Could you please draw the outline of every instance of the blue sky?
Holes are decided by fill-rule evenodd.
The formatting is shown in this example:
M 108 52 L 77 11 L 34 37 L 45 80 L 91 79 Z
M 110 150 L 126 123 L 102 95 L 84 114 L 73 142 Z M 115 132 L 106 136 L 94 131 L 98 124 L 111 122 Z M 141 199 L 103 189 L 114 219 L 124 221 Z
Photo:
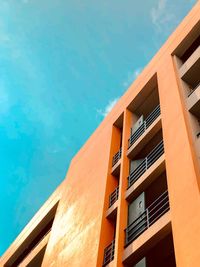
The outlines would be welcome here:
M 90 0 L 0 0 L 0 7 L 0 255 L 2 254 L 43 203 L 64 178 L 71 159 L 88 138 L 114 104 L 153 56 L 176 26 L 191 8 L 196 0 L 155 0 L 141 1 L 125 0 L 121 1 L 111 0 L 94 1 Z

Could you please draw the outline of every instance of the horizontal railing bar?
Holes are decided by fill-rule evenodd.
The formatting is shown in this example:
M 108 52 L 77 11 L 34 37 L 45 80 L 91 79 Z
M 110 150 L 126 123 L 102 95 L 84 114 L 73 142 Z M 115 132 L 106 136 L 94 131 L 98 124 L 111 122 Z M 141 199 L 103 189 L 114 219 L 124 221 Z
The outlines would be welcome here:
M 165 196 L 165 198 L 161 200 L 162 201 L 158 203 L 151 209 L 148 208 L 149 214 L 152 212 L 163 202 L 165 203 L 165 201 L 168 201 L 168 196 Z
M 110 194 L 109 199 L 109 207 L 110 207 L 117 201 L 119 193 L 119 187 L 120 186 L 116 187 L 116 189 Z
M 137 167 L 136 169 L 131 172 L 128 178 L 129 184 L 129 188 L 133 183 L 133 182 L 137 180 L 147 169 L 151 167 L 164 152 L 164 149 L 163 140 L 158 144 L 156 146 L 147 156 Z
M 115 240 L 113 240 L 110 245 L 109 245 L 104 249 L 104 253 L 103 266 L 105 266 L 114 259 L 115 242 Z
M 163 149 L 163 144 L 159 144 L 161 145 L 154 150 L 147 156 L 147 160 L 150 161 L 155 158 L 157 154 L 162 153 Z
M 150 120 L 151 120 L 157 116 L 158 113 L 159 115 L 160 111 L 160 105 L 158 105 L 153 111 L 146 119 L 145 121 L 148 122 Z
M 144 123 L 140 126 L 139 127 L 131 136 L 130 139 L 134 139 L 134 137 L 140 136 L 141 131 L 143 133 L 145 126 L 144 128 L 145 124 Z
M 133 228 L 129 229 L 128 230 L 129 235 L 130 234 L 136 231 L 143 226 L 146 225 L 147 221 L 147 217 L 145 217 L 145 218 L 140 221 L 140 222 L 135 225 L 134 226 Z
M 142 220 L 141 218 L 143 215 L 145 219 L 146 214 L 146 209 L 142 214 L 131 223 L 126 229 L 127 229 L 133 225 L 137 220 L 141 219 Z M 145 215 L 145 216 L 144 216 L 144 215 Z
M 126 229 L 131 227 L 129 226 L 132 226 L 136 221 L 140 219 L 143 215 L 144 214 L 148 211 L 146 210 L 149 210 L 149 206 L 140 216 L 129 225 Z M 142 219 L 141 220 L 142 222 Z M 137 225 L 137 224 L 136 223 L 136 225 Z
M 137 234 L 148 229 L 147 225 L 147 221 L 144 222 L 146 223 L 144 223 L 139 227 L 137 229 L 136 228 L 134 232 L 129 233 L 128 238 L 129 239 L 135 235 L 137 232 Z
M 128 242 L 129 243 L 134 241 L 132 240 L 134 240 L 141 234 L 148 229 L 147 223 L 144 227 L 143 225 L 144 228 L 139 230 L 139 231 L 134 234 L 135 235 L 131 234 L 130 237 L 129 235 L 127 240 Z
M 156 212 L 157 213 L 161 210 L 162 210 L 163 207 L 169 204 L 169 202 L 166 202 L 163 206 L 159 207 L 155 212 L 155 213 L 154 213 L 149 216 L 149 219 L 153 217 L 155 215 L 156 215 Z
M 153 204 L 154 206 L 154 202 L 155 203 L 160 199 L 166 194 L 168 195 L 168 190 L 165 191 L 153 202 L 149 205 L 148 210 Z
M 126 229 L 128 229 L 134 225 L 135 227 L 135 222 L 139 220 L 144 213 L 145 215 L 146 211 L 146 209 L 143 214 L 141 215 L 130 224 Z M 137 222 L 136 226 L 138 224 Z M 141 220 L 142 222 L 142 219 Z
M 131 145 L 132 147 L 132 145 L 145 131 L 155 120 L 160 114 L 160 105 L 158 105 L 147 117 L 139 128 L 132 134 L 128 140 L 129 145 L 129 149 Z
M 157 144 L 147 156 L 147 158 L 152 157 L 150 156 L 156 152 L 154 151 L 156 151 L 162 147 L 163 147 L 163 139 L 161 142 Z
M 164 209 L 156 218 L 153 219 L 155 220 L 149 221 L 149 225 L 147 220 L 146 219 L 145 223 L 144 223 L 133 232 L 132 233 L 130 229 L 128 240 L 129 241 L 128 243 L 132 242 L 134 240 L 141 234 L 148 229 L 148 225 L 150 226 L 156 221 L 164 214 L 169 210 L 169 206 L 168 205 L 166 209 L 165 207 L 165 211 Z M 139 230 L 140 228 L 144 227 L 143 229 Z M 134 238 L 133 239 L 130 237 L 134 236 Z M 138 234 L 135 234 L 136 233 Z
M 143 232 L 147 229 L 157 220 L 165 213 L 169 210 L 169 201 L 168 192 L 167 190 L 161 194 L 155 201 L 148 206 L 143 213 L 130 224 L 129 224 L 125 230 L 126 236 L 126 245 L 128 244 L 136 238 Z
M 170 209 L 169 206 L 165 209 L 165 210 L 160 213 L 159 216 L 156 217 L 156 218 L 149 223 L 149 227 L 150 226 L 158 219 L 158 217 L 160 218 L 161 217 Z
M 122 148 L 120 148 L 120 150 L 113 156 L 112 161 L 112 166 L 113 166 L 118 162 L 121 157 Z
M 162 156 L 163 150 L 163 149 L 159 151 L 156 152 L 158 153 L 156 153 L 149 158 L 147 158 L 148 166 L 150 165 L 151 166 L 152 165 L 151 162 L 154 163 L 161 154 Z
M 136 175 L 139 171 L 140 173 L 140 169 L 141 171 L 144 167 L 146 170 L 146 160 L 144 161 L 139 165 L 138 166 L 130 175 L 131 176 Z

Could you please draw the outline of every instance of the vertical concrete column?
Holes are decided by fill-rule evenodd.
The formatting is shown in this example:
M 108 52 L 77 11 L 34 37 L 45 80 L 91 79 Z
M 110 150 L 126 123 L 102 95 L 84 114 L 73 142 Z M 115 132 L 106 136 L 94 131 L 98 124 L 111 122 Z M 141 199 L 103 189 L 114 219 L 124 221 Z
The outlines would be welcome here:
M 179 89 L 180 97 L 182 100 L 183 111 L 184 113 L 186 125 L 188 130 L 188 134 L 193 157 L 194 164 L 196 171 L 197 174 L 198 172 L 197 182 L 198 180 L 199 191 L 200 189 L 200 159 L 199 155 L 200 155 L 196 134 L 199 128 L 199 124 L 197 118 L 192 114 L 188 111 L 188 99 L 189 101 L 188 95 L 190 92 L 189 85 L 185 82 L 179 78 L 180 59 L 176 56 L 173 57 L 173 58 L 175 74 L 176 76 Z
M 126 155 L 128 147 L 128 140 L 130 136 L 130 131 L 132 119 L 132 113 L 128 110 L 126 110 L 124 114 L 123 128 L 122 147 L 122 154 L 121 167 L 120 174 L 119 195 L 119 203 L 117 215 L 116 236 L 115 257 L 115 266 L 119 267 L 123 266 L 122 261 L 122 256 L 124 249 L 125 239 L 125 235 L 124 230 L 127 226 L 127 222 L 128 208 L 127 202 L 125 199 L 125 192 L 127 189 L 127 178 L 129 174 L 129 160 Z
M 120 135 L 121 135 L 120 131 L 117 127 L 113 126 L 112 127 L 112 133 L 110 137 L 109 136 L 107 137 L 111 139 L 110 147 L 110 151 L 108 167 L 107 175 L 106 180 L 107 178 L 106 184 L 104 201 L 104 205 L 102 213 L 101 231 L 100 236 L 98 252 L 97 265 L 95 266 L 101 267 L 103 262 L 104 250 L 111 242 L 113 240 L 114 236 L 114 227 L 113 222 L 106 218 L 106 211 L 108 210 L 109 196 L 112 192 L 117 186 L 117 178 L 112 176 L 111 172 L 112 166 L 112 159 L 115 153 L 119 150 L 120 142 Z M 102 179 L 104 179 L 103 176 Z
M 200 219 L 200 197 L 198 185 L 198 173 L 195 166 L 194 157 L 194 148 L 191 146 L 192 142 L 188 127 L 186 112 L 188 112 L 185 107 L 181 92 L 181 88 L 179 87 L 177 74 L 175 70 L 172 58 L 169 54 L 162 58 L 158 72 L 158 84 L 161 107 L 164 142 L 166 160 L 167 178 L 169 193 L 170 205 L 174 243 L 177 267 L 198 267 L 200 260 L 200 251 L 199 247 L 200 241 L 200 229 L 199 225 Z

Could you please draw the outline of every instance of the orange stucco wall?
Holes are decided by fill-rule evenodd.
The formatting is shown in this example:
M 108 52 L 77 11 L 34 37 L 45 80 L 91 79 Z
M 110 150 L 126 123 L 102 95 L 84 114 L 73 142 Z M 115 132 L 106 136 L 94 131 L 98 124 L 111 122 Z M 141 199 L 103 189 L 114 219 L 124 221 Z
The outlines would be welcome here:
M 113 233 L 112 227 L 105 217 L 108 206 L 108 197 L 117 185 L 110 172 L 112 155 L 119 149 L 119 135 L 113 125 L 120 115 L 124 115 L 123 124 L 122 153 L 119 188 L 119 195 L 117 215 L 115 260 L 112 266 L 122 266 L 122 257 L 124 246 L 124 230 L 127 220 L 127 203 L 124 197 L 127 188 L 128 162 L 126 154 L 132 116 L 127 108 L 130 103 L 138 94 L 150 79 L 157 73 L 157 79 L 161 110 L 166 163 L 167 179 L 169 192 L 171 220 L 177 267 L 199 267 L 200 259 L 200 201 L 199 182 L 200 178 L 198 161 L 194 149 L 188 116 L 176 67 L 172 55 L 174 51 L 200 19 L 200 1 L 193 9 L 156 55 L 102 123 L 72 161 L 65 180 L 53 196 L 59 195 L 60 200 L 48 245 L 44 256 L 43 267 L 65 266 L 76 267 L 102 266 L 103 251 L 112 239 Z M 24 233 L 28 233 L 37 223 L 38 217 L 48 208 L 48 201 L 3 256 L 0 260 L 1 267 L 24 239 Z

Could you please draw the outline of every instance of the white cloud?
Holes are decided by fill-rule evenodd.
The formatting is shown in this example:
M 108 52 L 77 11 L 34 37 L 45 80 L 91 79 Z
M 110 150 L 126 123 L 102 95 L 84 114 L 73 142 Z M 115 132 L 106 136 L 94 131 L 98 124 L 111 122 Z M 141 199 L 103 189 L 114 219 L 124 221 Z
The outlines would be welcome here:
M 128 75 L 127 79 L 123 82 L 123 86 L 126 87 L 130 86 L 132 82 L 136 79 L 141 72 L 142 70 L 142 68 L 138 68 L 132 72 L 129 72 Z
M 103 109 L 98 109 L 97 111 L 101 116 L 106 117 L 107 115 L 113 108 L 117 102 L 119 98 L 116 98 L 110 101 L 109 102 L 105 108 Z
M 169 3 L 168 0 L 158 0 L 156 7 L 153 7 L 150 12 L 151 20 L 157 31 L 160 32 L 166 33 L 168 34 L 171 29 L 177 24 L 178 20 L 172 10 L 174 10 L 167 4 Z
M 135 70 L 133 74 L 135 79 L 136 78 L 137 78 L 141 72 L 142 68 L 139 68 Z
M 109 101 L 105 108 L 103 109 L 99 109 L 98 108 L 97 113 L 104 117 L 106 117 L 109 112 L 111 111 L 119 99 L 118 97 L 114 99 Z M 138 68 L 133 71 L 134 72 L 129 72 L 126 81 L 123 82 L 123 86 L 126 87 L 130 86 L 130 85 L 138 76 L 140 74 L 142 70 L 142 68 Z
M 153 23 L 155 24 L 159 23 L 159 21 L 165 10 L 166 6 L 167 0 L 159 0 L 157 6 L 158 7 L 153 7 L 151 10 L 151 18 Z

